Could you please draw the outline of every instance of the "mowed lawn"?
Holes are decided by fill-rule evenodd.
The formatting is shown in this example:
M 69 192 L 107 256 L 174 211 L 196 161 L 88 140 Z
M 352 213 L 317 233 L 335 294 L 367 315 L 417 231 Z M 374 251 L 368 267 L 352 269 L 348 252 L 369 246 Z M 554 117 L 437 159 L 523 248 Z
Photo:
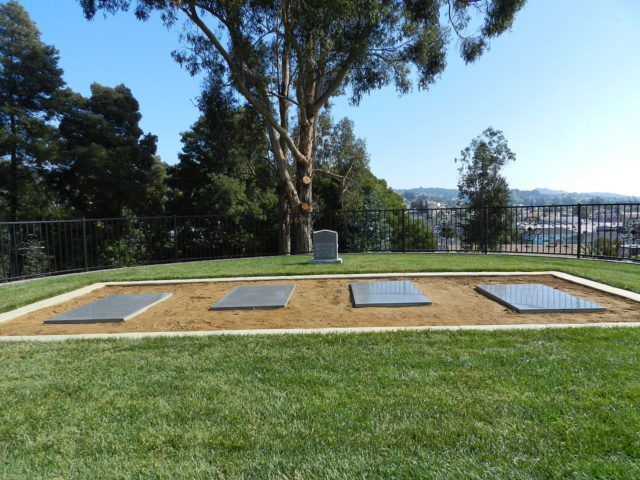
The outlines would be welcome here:
M 578 479 L 640 479 L 640 328 L 584 328 L 534 331 L 466 332 L 416 332 L 87 340 L 55 342 L 0 342 L 0 479 Z M 0 310 L 5 310 L 97 281 L 134 279 L 377 271 L 560 270 L 640 292 L 640 266 L 605 262 L 473 255 L 351 255 L 342 266 L 309 266 L 305 257 L 234 260 L 114 270 L 0 286 Z
M 594 329 L 484 332 L 403 332 L 393 333 L 142 339 L 0 344 L 0 479 L 524 479 L 640 479 L 640 329 Z

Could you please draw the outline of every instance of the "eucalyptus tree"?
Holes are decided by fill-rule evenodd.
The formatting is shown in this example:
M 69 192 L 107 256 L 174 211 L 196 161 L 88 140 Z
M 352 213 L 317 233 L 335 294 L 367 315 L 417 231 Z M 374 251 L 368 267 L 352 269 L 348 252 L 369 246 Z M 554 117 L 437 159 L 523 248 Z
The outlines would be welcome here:
M 526 0 L 92 0 L 79 0 L 88 19 L 94 17 L 99 10 L 113 13 L 133 7 L 136 17 L 147 20 L 154 11 L 159 11 L 164 22 L 170 26 L 184 20 L 183 38 L 190 45 L 188 50 L 174 52 L 174 57 L 192 73 L 205 69 L 232 85 L 263 118 L 281 187 L 281 253 L 289 253 L 289 236 L 288 211 L 297 216 L 296 251 L 308 251 L 311 247 L 311 215 L 315 133 L 321 111 L 333 96 L 349 92 L 351 101 L 357 104 L 366 93 L 393 83 L 401 94 L 408 92 L 414 80 L 419 88 L 427 89 L 445 68 L 447 44 L 452 36 L 459 37 L 462 57 L 469 63 L 479 57 L 486 48 L 489 40 L 508 29 Z
M 0 184 L 0 194 L 5 197 L 9 220 L 16 221 L 20 212 L 21 201 L 39 180 L 35 172 L 45 163 L 55 143 L 55 129 L 49 122 L 56 114 L 57 94 L 63 86 L 62 71 L 58 66 L 58 53 L 54 47 L 44 44 L 40 39 L 40 33 L 26 11 L 17 1 L 0 4 L 0 169 L 6 171 Z

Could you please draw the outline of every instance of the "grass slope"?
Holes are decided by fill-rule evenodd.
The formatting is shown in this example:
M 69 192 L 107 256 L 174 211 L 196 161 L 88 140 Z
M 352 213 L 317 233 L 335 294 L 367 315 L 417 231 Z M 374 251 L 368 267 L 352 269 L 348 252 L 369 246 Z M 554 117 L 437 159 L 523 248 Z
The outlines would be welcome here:
M 595 329 L 505 332 L 406 332 L 379 334 L 224 337 L 0 344 L 0 478 L 15 479 L 388 479 L 640 479 L 640 329 Z
M 587 260 L 523 256 L 442 254 L 363 254 L 359 255 L 343 255 L 344 265 L 310 265 L 308 256 L 270 257 L 209 261 L 153 266 L 128 268 L 39 279 L 20 283 L 0 285 L 0 313 L 100 281 L 116 281 L 250 276 L 334 273 L 435 272 L 440 271 L 525 271 L 558 270 L 640 293 L 640 264 L 628 264 Z

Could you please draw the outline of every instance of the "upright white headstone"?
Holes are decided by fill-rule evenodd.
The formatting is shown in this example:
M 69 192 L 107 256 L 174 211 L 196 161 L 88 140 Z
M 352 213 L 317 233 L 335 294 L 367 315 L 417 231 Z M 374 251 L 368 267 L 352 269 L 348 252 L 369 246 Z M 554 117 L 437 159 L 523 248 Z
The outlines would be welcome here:
M 313 233 L 314 251 L 314 258 L 310 261 L 314 264 L 342 264 L 342 259 L 338 257 L 338 236 L 337 232 L 329 230 L 321 230 Z

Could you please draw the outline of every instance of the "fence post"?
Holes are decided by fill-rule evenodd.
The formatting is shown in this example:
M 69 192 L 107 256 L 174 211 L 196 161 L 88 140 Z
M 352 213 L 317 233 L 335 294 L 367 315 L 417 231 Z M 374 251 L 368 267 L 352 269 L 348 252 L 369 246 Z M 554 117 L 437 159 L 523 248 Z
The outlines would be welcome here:
M 406 253 L 406 235 L 405 220 L 406 210 L 402 210 L 402 240 L 403 238 L 402 245 L 402 249 L 403 253 Z
M 84 270 L 87 271 L 89 270 L 88 259 L 87 239 L 86 224 L 86 218 L 83 217 L 82 221 L 83 237 L 84 259 Z
M 578 219 L 577 240 L 577 258 L 580 259 L 581 257 L 581 234 L 582 230 L 581 225 L 582 224 L 581 207 L 582 206 L 579 202 L 577 205 L 578 211 Z
M 177 223 L 177 219 L 176 215 L 173 215 L 173 219 L 174 245 L 174 260 L 178 261 L 178 238 Z

